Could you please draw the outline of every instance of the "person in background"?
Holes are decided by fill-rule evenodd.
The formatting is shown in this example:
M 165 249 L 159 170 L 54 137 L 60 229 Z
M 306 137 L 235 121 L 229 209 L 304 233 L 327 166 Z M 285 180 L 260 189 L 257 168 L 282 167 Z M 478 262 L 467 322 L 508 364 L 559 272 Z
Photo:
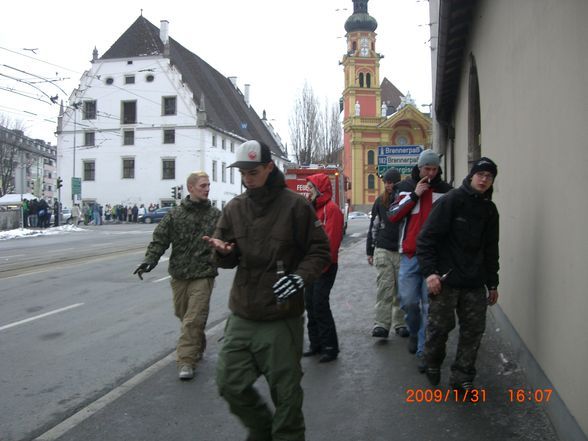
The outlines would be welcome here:
M 370 224 L 367 235 L 366 250 L 368 263 L 375 266 L 377 273 L 376 285 L 377 291 L 375 310 L 375 319 L 371 336 L 379 338 L 388 338 L 391 328 L 399 337 L 408 337 L 409 333 L 405 323 L 404 312 L 399 306 L 398 275 L 400 263 L 399 244 L 399 223 L 389 222 L 387 213 L 390 206 L 394 201 L 398 193 L 394 186 L 401 181 L 401 174 L 396 168 L 391 168 L 383 175 L 384 191 L 374 202 L 371 212 Z
M 230 165 L 239 169 L 246 192 L 229 201 L 225 207 L 214 236 L 205 238 L 214 249 L 219 266 L 223 268 L 237 268 L 229 299 L 230 315 L 227 320 L 222 347 L 218 356 L 217 381 L 220 395 L 228 402 L 231 412 L 238 417 L 248 431 L 248 440 L 263 441 L 281 440 L 305 441 L 305 428 L 302 406 L 303 399 L 301 358 L 304 335 L 304 307 L 303 288 L 314 282 L 330 262 L 329 240 L 312 207 L 304 197 L 286 188 L 285 177 L 272 160 L 269 146 L 251 139 L 236 148 L 236 162 Z M 270 409 L 253 386 L 261 374 L 268 381 L 275 410 Z
M 54 227 L 58 227 L 60 224 L 61 205 L 58 200 L 59 199 L 55 198 L 53 208 L 54 223 Z
M 420 153 L 417 164 L 412 171 L 411 176 L 402 181 L 398 185 L 399 195 L 389 211 L 389 221 L 394 222 L 402 222 L 401 228 L 400 249 L 401 256 L 399 272 L 399 290 L 401 307 L 406 313 L 405 319 L 410 334 L 408 345 L 409 353 L 416 353 L 418 363 L 417 368 L 419 372 L 424 373 L 426 369 L 424 354 L 425 333 L 428 308 L 428 292 L 425 280 L 421 272 L 416 255 L 416 239 L 431 210 L 433 203 L 449 191 L 452 187 L 441 179 L 442 174 L 439 155 L 428 148 Z
M 78 225 L 80 221 L 81 211 L 79 205 L 80 204 L 74 204 L 71 211 L 72 225 L 76 226 Z
M 307 177 L 307 186 L 310 200 L 315 210 L 317 217 L 321 222 L 329 239 L 331 255 L 331 263 L 323 271 L 319 278 L 313 283 L 308 285 L 305 290 L 305 304 L 307 315 L 307 327 L 310 347 L 302 356 L 309 356 L 320 354 L 319 362 L 323 363 L 335 360 L 339 352 L 339 346 L 335 322 L 330 307 L 329 300 L 330 292 L 334 284 L 338 268 L 338 253 L 343 237 L 343 215 L 340 209 L 332 200 L 333 193 L 331 181 L 326 174 L 316 174 Z
M 171 277 L 171 284 L 175 315 L 181 320 L 181 331 L 176 350 L 178 374 L 181 380 L 189 380 L 194 377 L 196 364 L 201 359 L 206 347 L 205 327 L 208 319 L 210 300 L 215 278 L 218 274 L 217 267 L 212 261 L 212 250 L 201 238 L 212 235 L 221 212 L 212 205 L 209 199 L 210 183 L 208 175 L 203 171 L 192 172 L 187 178 L 186 183 L 188 194 L 179 205 L 168 212 L 154 230 L 152 242 L 148 246 L 144 260 L 134 272 L 142 279 L 142 274 L 155 268 L 159 260 L 170 245 L 172 246 L 168 270 Z
M 459 336 L 455 360 L 451 367 L 450 383 L 455 390 L 471 391 L 476 373 L 475 365 L 478 351 L 485 327 L 487 305 L 494 305 L 498 300 L 499 238 L 499 214 L 492 200 L 493 184 L 497 174 L 497 166 L 491 159 L 482 157 L 473 164 L 470 172 L 459 188 L 451 191 L 434 206 L 418 237 L 416 254 L 430 294 L 430 303 L 425 345 L 426 375 L 433 386 L 440 383 L 440 368 L 446 355 L 446 343 L 449 333 L 455 326 L 455 314 L 459 320 Z

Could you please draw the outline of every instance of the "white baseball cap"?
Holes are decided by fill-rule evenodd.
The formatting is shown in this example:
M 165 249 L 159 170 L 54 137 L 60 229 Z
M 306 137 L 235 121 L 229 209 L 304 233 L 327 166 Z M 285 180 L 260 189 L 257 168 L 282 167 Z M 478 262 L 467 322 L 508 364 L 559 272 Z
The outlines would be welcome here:
M 236 154 L 236 161 L 227 167 L 234 167 L 247 170 L 255 168 L 259 165 L 271 162 L 271 153 L 268 146 L 255 140 L 249 140 L 237 147 Z

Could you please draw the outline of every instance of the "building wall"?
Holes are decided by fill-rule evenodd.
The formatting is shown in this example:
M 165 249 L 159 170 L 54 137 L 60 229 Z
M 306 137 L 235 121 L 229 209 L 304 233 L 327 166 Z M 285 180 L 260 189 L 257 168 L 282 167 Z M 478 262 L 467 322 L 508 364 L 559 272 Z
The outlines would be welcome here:
M 97 119 L 83 119 L 81 106 L 74 123 L 73 110 L 67 108 L 62 123 L 62 131 L 58 138 L 58 173 L 63 179 L 62 199 L 65 205 L 71 204 L 71 180 L 74 163 L 74 124 L 75 128 L 75 168 L 77 177 L 83 177 L 83 165 L 85 160 L 95 160 L 95 181 L 82 181 L 82 199 L 95 200 L 101 204 L 144 204 L 169 202 L 171 198 L 171 187 L 184 184 L 184 196 L 187 191 L 185 180 L 189 173 L 196 170 L 204 170 L 211 176 L 211 188 L 210 199 L 218 202 L 219 207 L 241 191 L 239 174 L 234 174 L 234 184 L 229 183 L 230 171 L 226 173 L 226 182 L 222 182 L 222 165 L 234 162 L 234 153 L 231 149 L 231 141 L 235 149 L 243 140 L 209 127 L 197 127 L 196 106 L 192 97 L 192 93 L 182 81 L 181 74 L 169 64 L 169 60 L 161 57 L 143 57 L 128 65 L 127 60 L 99 60 L 93 63 L 91 70 L 85 73 L 81 80 L 79 91 L 72 96 L 71 103 L 97 100 Z M 121 101 L 137 100 L 137 124 L 121 125 Z M 162 116 L 162 96 L 176 96 L 177 115 Z M 162 158 L 175 159 L 175 179 L 162 179 Z M 123 179 L 123 158 L 135 159 L 135 179 Z M 123 129 L 135 129 L 135 145 L 123 145 Z M 175 144 L 163 144 L 163 129 L 175 129 Z M 84 146 L 84 135 L 86 131 L 95 131 L 95 146 Z M 124 84 L 124 76 L 135 74 L 135 84 Z M 217 165 L 217 177 L 213 180 L 213 160 Z M 152 82 L 145 81 L 149 74 L 155 76 Z M 106 85 L 107 78 L 113 78 L 113 84 Z M 213 135 L 217 142 L 213 146 Z M 225 149 L 221 147 L 225 139 Z
M 495 200 L 501 215 L 501 260 L 500 307 L 584 433 L 588 433 L 588 418 L 586 368 L 588 361 L 588 301 L 584 274 L 588 259 L 588 237 L 585 226 L 588 213 L 586 201 L 588 154 L 586 143 L 588 136 L 588 90 L 585 79 L 588 68 L 588 3 L 583 0 L 556 2 L 549 0 L 483 0 L 476 11 L 462 74 L 455 118 L 455 167 L 457 183 L 467 174 L 468 130 L 468 98 L 469 54 L 474 55 L 478 72 L 481 118 L 482 154 L 497 161 L 499 171 L 495 185 Z

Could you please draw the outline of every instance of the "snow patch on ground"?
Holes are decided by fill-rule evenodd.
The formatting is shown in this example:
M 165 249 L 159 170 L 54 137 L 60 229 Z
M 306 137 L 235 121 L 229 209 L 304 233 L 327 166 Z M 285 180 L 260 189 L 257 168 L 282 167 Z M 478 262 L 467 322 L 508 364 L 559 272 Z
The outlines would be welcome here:
M 31 237 L 62 234 L 72 232 L 84 232 L 89 230 L 72 225 L 63 225 L 65 226 L 52 227 L 44 229 L 22 228 L 4 231 L 0 231 L 0 240 L 5 240 L 21 238 L 26 237 Z

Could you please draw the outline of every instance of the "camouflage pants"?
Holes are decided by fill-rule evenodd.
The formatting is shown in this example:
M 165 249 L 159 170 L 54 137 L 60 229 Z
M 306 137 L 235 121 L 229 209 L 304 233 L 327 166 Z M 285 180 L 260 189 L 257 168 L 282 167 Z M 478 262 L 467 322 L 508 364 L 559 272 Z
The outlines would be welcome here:
M 473 381 L 476 374 L 475 364 L 479 347 L 485 328 L 487 301 L 486 291 L 484 287 L 472 289 L 459 289 L 443 286 L 441 293 L 434 296 L 430 295 L 429 305 L 428 322 L 426 330 L 425 355 L 427 366 L 435 368 L 441 366 L 446 355 L 446 344 L 449 333 L 456 325 L 455 314 L 459 320 L 459 336 L 455 360 L 451 367 L 451 374 L 450 383 L 468 381 Z
M 374 251 L 373 262 L 377 272 L 377 277 L 376 281 L 377 289 L 377 295 L 375 309 L 375 326 L 379 326 L 388 330 L 399 327 L 406 326 L 404 317 L 405 313 L 400 309 L 398 293 L 398 275 L 400 263 L 400 253 L 376 247 Z
M 181 365 L 185 364 L 193 367 L 200 359 L 206 347 L 205 327 L 208 319 L 210 299 L 214 283 L 214 278 L 206 278 L 187 280 L 172 279 L 170 283 L 172 288 L 175 315 L 181 320 L 181 333 L 178 341 L 176 350 L 177 356 L 177 363 Z

